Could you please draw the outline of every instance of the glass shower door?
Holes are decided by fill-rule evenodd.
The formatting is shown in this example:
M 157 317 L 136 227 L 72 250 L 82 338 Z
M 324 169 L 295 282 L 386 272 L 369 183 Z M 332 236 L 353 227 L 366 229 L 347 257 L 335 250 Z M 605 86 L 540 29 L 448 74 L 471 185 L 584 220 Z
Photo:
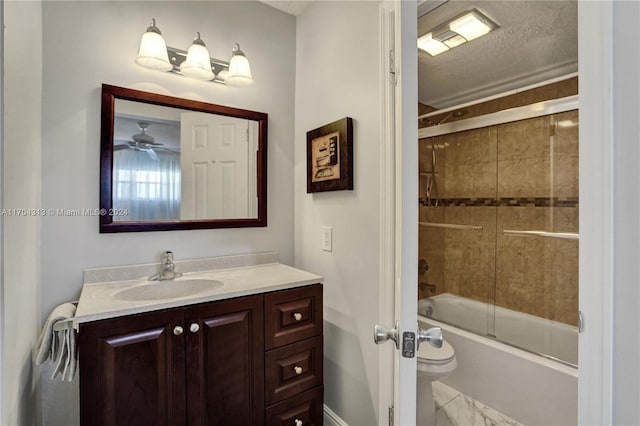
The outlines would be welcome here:
M 495 334 L 498 340 L 577 365 L 578 272 L 578 113 L 576 110 L 498 125 L 498 192 L 496 256 L 496 297 Z M 520 315 L 513 315 L 511 311 L 516 311 Z
M 422 314 L 484 336 L 577 366 L 578 273 L 578 112 L 565 106 L 563 112 L 542 115 L 536 105 L 521 108 L 515 119 L 506 111 L 482 117 L 479 129 L 462 122 L 438 128 L 439 135 L 420 140 L 420 256 L 419 295 Z M 551 110 L 565 101 L 551 101 Z
M 433 318 L 481 335 L 494 335 L 493 315 L 495 295 L 495 270 L 497 143 L 497 133 L 494 126 L 443 135 L 422 140 L 420 144 L 421 199 L 420 253 L 428 268 L 420 277 L 419 288 L 421 297 L 430 297 Z

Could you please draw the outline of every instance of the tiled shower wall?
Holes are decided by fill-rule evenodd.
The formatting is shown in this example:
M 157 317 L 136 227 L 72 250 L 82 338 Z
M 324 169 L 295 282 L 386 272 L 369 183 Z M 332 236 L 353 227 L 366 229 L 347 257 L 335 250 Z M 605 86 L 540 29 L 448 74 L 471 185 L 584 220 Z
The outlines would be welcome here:
M 481 226 L 481 230 L 449 229 L 420 226 L 419 245 L 420 258 L 427 261 L 428 271 L 419 277 L 420 285 L 420 298 L 447 292 L 546 318 L 576 325 L 578 306 L 578 240 L 568 240 L 504 235 L 503 230 L 529 230 L 578 233 L 578 114 L 576 110 L 562 113 L 420 140 L 420 222 Z M 435 151 L 435 167 L 432 171 L 433 153 Z M 426 192 L 431 179 L 431 191 Z

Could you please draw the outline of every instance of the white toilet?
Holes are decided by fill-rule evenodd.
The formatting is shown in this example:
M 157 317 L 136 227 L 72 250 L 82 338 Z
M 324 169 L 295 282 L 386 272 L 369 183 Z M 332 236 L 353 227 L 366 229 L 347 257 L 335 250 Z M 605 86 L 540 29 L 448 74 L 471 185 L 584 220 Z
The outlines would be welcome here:
M 421 343 L 417 352 L 417 426 L 435 426 L 436 422 L 435 409 L 432 387 L 432 382 L 444 378 L 454 371 L 457 366 L 454 349 L 448 342 L 443 341 L 442 348 L 437 348 L 425 342 Z

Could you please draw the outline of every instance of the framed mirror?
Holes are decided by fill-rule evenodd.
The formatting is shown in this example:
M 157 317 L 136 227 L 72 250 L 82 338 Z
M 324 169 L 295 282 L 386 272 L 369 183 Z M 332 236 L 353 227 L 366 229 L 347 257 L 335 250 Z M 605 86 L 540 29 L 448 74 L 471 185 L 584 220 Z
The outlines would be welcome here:
M 235 108 L 108 85 L 102 85 L 102 102 L 100 186 L 100 233 L 244 227 L 262 227 L 267 225 L 267 114 Z

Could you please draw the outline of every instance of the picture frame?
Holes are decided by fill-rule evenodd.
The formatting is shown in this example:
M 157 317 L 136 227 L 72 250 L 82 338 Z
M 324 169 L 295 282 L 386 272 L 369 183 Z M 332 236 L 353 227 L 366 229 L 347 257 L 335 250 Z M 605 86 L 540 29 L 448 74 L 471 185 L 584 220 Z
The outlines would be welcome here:
M 307 193 L 342 190 L 353 190 L 353 121 L 351 117 L 346 117 L 318 128 L 307 132 Z

